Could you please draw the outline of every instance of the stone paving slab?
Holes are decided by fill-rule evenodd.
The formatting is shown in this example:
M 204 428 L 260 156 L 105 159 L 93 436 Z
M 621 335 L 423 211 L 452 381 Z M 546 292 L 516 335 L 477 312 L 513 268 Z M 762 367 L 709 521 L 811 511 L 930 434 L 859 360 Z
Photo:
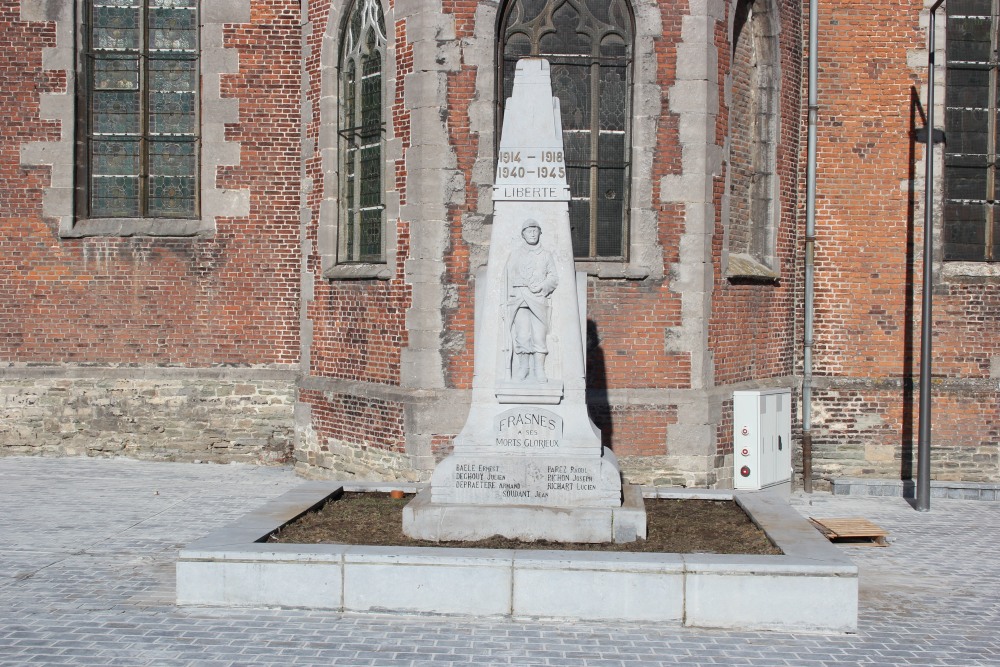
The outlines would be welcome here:
M 1000 564 L 1000 503 L 944 499 L 932 501 L 931 513 L 917 513 L 901 498 L 794 494 L 791 504 L 806 517 L 866 517 L 890 532 L 890 547 L 837 546 L 861 568 L 859 632 L 851 636 L 702 630 L 632 623 L 540 623 L 405 616 L 356 615 L 298 610 L 177 608 L 173 603 L 176 550 L 301 483 L 288 469 L 107 460 L 0 457 L 0 667 L 31 665 L 209 667 L 312 665 L 612 665 L 619 667 L 646 665 L 943 665 L 957 667 L 1000 665 Z

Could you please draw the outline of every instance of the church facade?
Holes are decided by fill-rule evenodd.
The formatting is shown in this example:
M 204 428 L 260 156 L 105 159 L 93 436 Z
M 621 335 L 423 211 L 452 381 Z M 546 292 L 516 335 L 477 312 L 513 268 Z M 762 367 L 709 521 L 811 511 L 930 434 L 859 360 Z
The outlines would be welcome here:
M 117 455 L 174 460 L 288 462 L 312 476 L 426 479 L 466 421 L 472 388 L 476 278 L 488 254 L 500 128 L 518 59 L 547 58 L 560 102 L 576 270 L 586 274 L 588 404 L 592 418 L 632 482 L 723 487 L 733 485 L 733 390 L 789 387 L 797 405 L 802 386 L 806 265 L 807 4 L 785 0 L 222 0 L 5 0 L 0 9 L 11 56 L 1 72 L 0 180 L 0 451 L 6 454 Z M 915 468 L 925 145 L 918 142 L 926 111 L 927 24 L 931 3 L 913 1 L 859 7 L 838 0 L 820 3 L 812 427 L 814 480 L 859 476 L 907 478 Z M 1000 353 L 995 335 L 1000 317 L 1000 233 L 994 238 L 995 100 L 987 94 L 997 71 L 981 53 L 998 28 L 976 2 L 939 8 L 938 118 L 947 140 L 935 148 L 934 478 L 1000 482 Z

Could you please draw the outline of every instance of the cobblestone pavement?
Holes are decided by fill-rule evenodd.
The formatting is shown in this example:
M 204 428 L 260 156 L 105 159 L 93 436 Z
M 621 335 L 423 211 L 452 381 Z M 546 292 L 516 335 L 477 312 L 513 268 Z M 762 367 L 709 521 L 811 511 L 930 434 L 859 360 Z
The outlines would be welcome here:
M 232 610 L 177 608 L 173 605 L 173 561 L 179 547 L 300 483 L 288 469 L 84 459 L 0 458 L 0 665 L 161 666 L 203 667 L 321 665 L 584 665 L 593 666 L 668 665 L 948 665 L 959 667 L 1000 664 L 1000 587 L 997 552 L 1000 541 L 1000 503 L 935 499 L 930 513 L 917 513 L 902 499 L 794 495 L 792 503 L 806 516 L 863 516 L 891 531 L 889 548 L 841 546 L 861 568 L 860 631 L 854 635 L 821 635 L 705 630 L 638 624 L 550 623 L 402 616 L 356 615 L 297 610 Z

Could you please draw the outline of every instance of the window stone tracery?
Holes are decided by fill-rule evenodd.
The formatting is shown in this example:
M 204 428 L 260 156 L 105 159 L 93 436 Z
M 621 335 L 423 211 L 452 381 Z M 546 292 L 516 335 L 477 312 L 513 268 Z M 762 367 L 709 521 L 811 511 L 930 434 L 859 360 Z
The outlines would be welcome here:
M 630 7 L 625 0 L 602 2 L 587 0 L 514 0 L 505 7 L 502 14 L 500 73 L 502 83 L 501 106 L 510 94 L 516 62 L 522 57 L 535 56 L 548 59 L 551 63 L 553 94 L 560 99 L 564 140 L 567 156 L 567 173 L 572 196 L 570 211 L 574 253 L 578 260 L 626 260 L 628 253 L 628 222 L 631 138 L 630 133 L 633 22 Z

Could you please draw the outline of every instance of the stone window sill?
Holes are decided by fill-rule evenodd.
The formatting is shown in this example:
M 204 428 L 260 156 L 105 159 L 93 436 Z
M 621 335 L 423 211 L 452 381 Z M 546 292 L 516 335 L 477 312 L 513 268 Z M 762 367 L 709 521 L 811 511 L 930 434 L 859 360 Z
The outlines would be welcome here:
M 160 218 L 96 218 L 79 220 L 68 230 L 61 230 L 59 235 L 63 238 L 148 236 L 157 237 L 187 237 L 212 235 L 215 231 L 215 224 L 212 220 Z
M 959 261 L 955 262 L 942 262 L 941 276 L 943 279 L 964 278 L 1000 278 L 1000 263 L 973 262 L 965 261 Z
M 575 264 L 576 270 L 584 272 L 589 276 L 593 276 L 602 279 L 614 279 L 643 280 L 651 275 L 651 271 L 646 267 L 633 265 L 627 262 L 615 261 L 602 262 L 598 261 L 583 261 L 577 260 Z
M 748 255 L 742 254 L 729 254 L 726 270 L 726 278 L 731 281 L 736 282 L 752 281 L 757 282 L 776 282 L 780 280 L 780 273 L 770 268 Z
M 331 280 L 369 280 L 374 279 L 383 280 L 387 280 L 392 277 L 392 273 L 387 264 L 342 264 L 333 266 L 324 272 L 324 277 Z

